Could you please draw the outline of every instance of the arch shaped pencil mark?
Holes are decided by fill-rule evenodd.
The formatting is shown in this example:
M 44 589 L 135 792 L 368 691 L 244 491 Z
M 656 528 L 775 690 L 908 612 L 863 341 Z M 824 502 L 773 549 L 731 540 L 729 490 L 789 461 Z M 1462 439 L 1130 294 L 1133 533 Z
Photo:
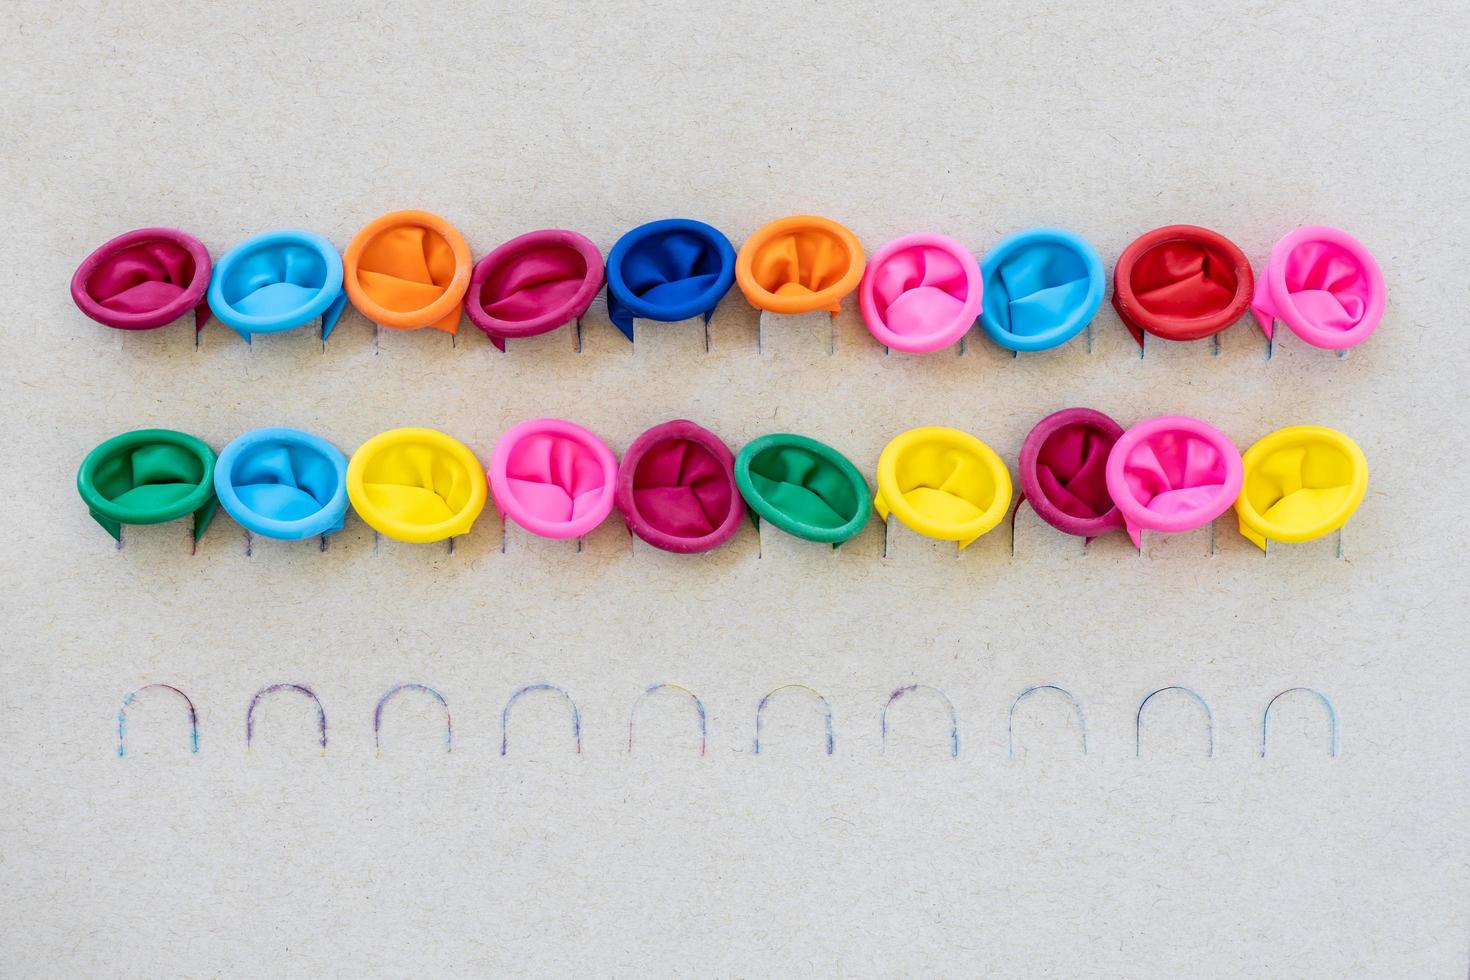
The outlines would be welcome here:
M 556 685 L 544 682 L 540 682 L 523 686 L 514 692 L 503 708 L 501 720 L 501 742 L 500 755 L 505 756 L 508 751 L 508 723 L 512 707 L 528 692 L 547 691 L 561 696 L 566 702 L 570 711 L 575 750 L 578 755 L 582 752 L 581 717 L 578 707 L 567 691 Z
M 373 728 L 375 755 L 381 755 L 381 722 L 384 709 L 388 702 L 404 691 L 419 691 L 429 695 L 440 703 L 444 710 L 445 726 L 445 742 L 446 752 L 452 752 L 452 719 L 447 701 L 439 691 L 421 683 L 410 682 L 399 684 L 391 688 L 382 695 L 375 708 L 373 720 Z
M 1262 718 L 1260 756 L 1265 759 L 1267 752 L 1268 728 L 1272 708 L 1279 699 L 1286 695 L 1299 692 L 1312 695 L 1321 703 L 1326 712 L 1329 725 L 1329 736 L 1328 753 L 1329 757 L 1336 757 L 1338 753 L 1338 725 L 1337 714 L 1332 703 L 1322 692 L 1310 687 L 1299 686 L 1286 689 L 1275 695 L 1265 707 Z
M 1008 741 L 1008 758 L 1015 758 L 1014 718 L 1017 708 L 1022 702 L 1039 693 L 1047 691 L 1054 692 L 1066 700 L 1072 707 L 1077 719 L 1079 727 L 1082 753 L 1084 757 L 1088 752 L 1088 736 L 1085 715 L 1077 699 L 1068 690 L 1053 684 L 1043 684 L 1026 688 L 1013 701 L 1008 713 L 1007 737 Z
M 191 699 L 180 689 L 170 684 L 158 683 L 150 683 L 125 695 L 118 709 L 116 718 L 118 738 L 117 757 L 124 757 L 127 722 L 126 710 L 142 692 L 154 689 L 169 691 L 178 696 L 184 703 L 188 712 L 190 728 L 190 751 L 197 754 L 199 750 L 199 737 L 197 711 Z
M 833 716 L 831 707 L 827 698 L 810 686 L 802 684 L 787 684 L 776 688 L 765 695 L 758 704 L 755 721 L 754 754 L 760 754 L 764 719 L 764 712 L 772 698 L 785 691 L 802 691 L 808 693 L 817 699 L 819 705 L 823 712 L 825 723 L 825 744 L 826 754 L 830 756 L 834 753 L 835 746 Z
M 261 689 L 252 698 L 247 709 L 246 726 L 246 746 L 248 752 L 253 741 L 254 725 L 254 714 L 258 705 L 266 696 L 277 692 L 289 690 L 299 692 L 311 700 L 317 709 L 321 749 L 324 755 L 327 745 L 327 721 L 323 705 L 319 698 L 308 686 L 292 683 L 277 683 Z
M 1160 694 L 1170 691 L 1180 691 L 1192 698 L 1201 707 L 1205 714 L 1207 738 L 1207 758 L 1213 758 L 1215 747 L 1215 739 L 1213 714 L 1207 703 L 1200 694 L 1189 688 L 1175 685 L 1157 689 L 1146 696 L 1140 703 L 1135 720 L 1135 757 L 1141 757 L 1141 729 L 1144 709 L 1150 700 Z
M 633 748 L 634 724 L 639 706 L 649 695 L 666 690 L 677 692 L 686 696 L 693 704 L 696 710 L 700 738 L 699 755 L 704 758 L 707 748 L 707 713 L 702 700 L 691 690 L 679 684 L 666 682 L 654 684 L 645 689 L 635 700 L 631 709 L 628 724 L 628 752 L 632 754 Z
M 888 712 L 895 702 L 905 695 L 919 691 L 930 692 L 938 697 L 949 715 L 950 729 L 950 756 L 957 759 L 960 748 L 960 743 L 956 710 L 948 697 L 939 688 L 925 684 L 912 684 L 895 689 L 885 703 L 880 716 L 880 750 L 886 753 L 888 729 Z

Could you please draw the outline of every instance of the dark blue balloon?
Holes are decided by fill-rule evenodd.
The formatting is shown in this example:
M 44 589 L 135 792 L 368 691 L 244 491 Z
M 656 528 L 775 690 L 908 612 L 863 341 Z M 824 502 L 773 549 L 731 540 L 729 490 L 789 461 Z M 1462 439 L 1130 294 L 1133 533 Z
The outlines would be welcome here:
M 707 323 L 720 299 L 728 292 L 734 281 L 735 251 L 725 234 L 704 223 L 687 219 L 665 219 L 638 226 L 621 237 L 609 253 L 607 264 L 608 308 L 612 322 L 632 341 L 634 317 L 670 322 L 703 316 Z

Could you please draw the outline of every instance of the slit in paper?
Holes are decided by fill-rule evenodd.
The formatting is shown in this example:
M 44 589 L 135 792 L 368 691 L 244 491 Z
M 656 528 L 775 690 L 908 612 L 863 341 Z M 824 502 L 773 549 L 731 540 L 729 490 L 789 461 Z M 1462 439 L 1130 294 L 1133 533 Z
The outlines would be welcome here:
M 437 700 L 444 710 L 445 728 L 445 752 L 452 752 L 453 738 L 452 720 L 447 701 L 439 691 L 421 683 L 409 682 L 396 685 L 384 693 L 377 703 L 373 718 L 373 728 L 375 756 L 381 756 L 381 722 L 384 709 L 388 702 L 404 691 L 416 691 L 424 693 Z
M 645 689 L 635 700 L 631 709 L 628 724 L 627 748 L 630 755 L 633 751 L 634 737 L 634 727 L 639 707 L 647 696 L 663 691 L 672 691 L 685 695 L 695 707 L 697 717 L 699 736 L 699 755 L 704 758 L 707 748 L 707 716 L 705 707 L 701 699 L 691 690 L 679 684 L 666 682 L 654 684 Z
M 1053 684 L 1044 684 L 1026 688 L 1014 700 L 1009 710 L 1007 726 L 1008 758 L 1015 758 L 1015 718 L 1016 710 L 1024 701 L 1041 692 L 1048 691 L 1060 695 L 1072 708 L 1077 719 L 1080 733 L 1081 751 L 1084 756 L 1088 753 L 1088 737 L 1085 716 L 1076 698 L 1068 690 Z
M 950 758 L 958 758 L 960 747 L 957 714 L 951 701 L 940 689 L 926 684 L 911 684 L 894 690 L 885 704 L 880 715 L 880 751 L 886 753 L 887 740 L 889 728 L 888 721 L 888 713 L 894 702 L 906 695 L 920 690 L 930 692 L 939 698 L 948 714 L 950 731 Z
M 197 711 L 191 699 L 180 689 L 172 685 L 163 683 L 151 683 L 125 695 L 116 716 L 118 738 L 117 757 L 125 757 L 127 722 L 126 709 L 133 704 L 138 694 L 148 690 L 157 689 L 168 691 L 178 696 L 184 703 L 188 712 L 190 731 L 190 752 L 197 754 L 199 750 L 199 736 Z
M 1277 694 L 1268 703 L 1262 715 L 1260 757 L 1265 758 L 1267 754 L 1269 720 L 1272 708 L 1279 699 L 1286 695 L 1294 693 L 1304 693 L 1312 695 L 1320 702 L 1326 713 L 1329 727 L 1328 756 L 1335 758 L 1338 754 L 1338 723 L 1336 711 L 1331 701 L 1321 692 L 1313 688 L 1300 686 L 1287 689 Z
M 760 755 L 765 711 L 772 697 L 787 691 L 807 692 L 816 699 L 823 713 L 825 724 L 825 748 L 827 756 L 833 755 L 835 747 L 833 717 L 831 707 L 827 698 L 810 686 L 802 684 L 787 684 L 774 689 L 762 698 L 757 707 L 755 722 L 754 754 Z
M 1160 694 L 1170 691 L 1180 691 L 1194 700 L 1204 712 L 1207 738 L 1206 758 L 1213 758 L 1215 750 L 1215 738 L 1213 714 L 1207 703 L 1200 694 L 1189 688 L 1178 686 L 1170 686 L 1155 690 L 1146 696 L 1140 703 L 1135 720 L 1135 758 L 1141 757 L 1141 739 L 1144 709 L 1150 700 Z
M 278 692 L 290 690 L 298 692 L 310 699 L 317 709 L 321 752 L 325 754 L 327 746 L 327 721 L 323 705 L 319 698 L 308 686 L 292 683 L 277 683 L 261 689 L 252 698 L 247 709 L 246 724 L 246 749 L 250 751 L 254 732 L 254 715 L 257 707 L 265 696 Z
M 505 756 L 508 752 L 508 727 L 511 710 L 520 699 L 528 693 L 542 691 L 550 692 L 560 696 L 569 706 L 573 740 L 576 754 L 582 754 L 581 715 L 576 703 L 564 689 L 556 685 L 544 682 L 523 686 L 514 692 L 503 708 L 501 718 L 501 740 L 500 755 Z

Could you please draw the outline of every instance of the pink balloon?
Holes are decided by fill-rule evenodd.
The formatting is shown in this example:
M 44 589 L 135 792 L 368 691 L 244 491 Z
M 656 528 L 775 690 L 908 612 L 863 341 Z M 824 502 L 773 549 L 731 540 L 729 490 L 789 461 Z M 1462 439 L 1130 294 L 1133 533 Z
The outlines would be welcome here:
M 591 531 L 607 517 L 613 507 L 618 465 L 610 448 L 588 429 L 562 420 L 543 418 L 522 422 L 505 433 L 494 448 L 486 475 L 496 504 L 502 515 L 540 536 L 561 539 L 579 537 Z
M 884 245 L 869 260 L 859 288 L 859 301 L 864 321 L 875 338 L 889 348 L 912 353 L 929 353 L 957 343 L 974 323 L 981 309 L 983 282 L 977 260 L 959 242 L 932 232 L 907 235 Z
M 1386 304 L 1386 289 L 1380 267 L 1370 252 L 1356 239 L 1341 230 L 1323 226 L 1307 226 L 1290 232 L 1273 247 L 1264 273 L 1257 279 L 1252 309 L 1266 336 L 1271 339 L 1276 319 L 1286 324 L 1299 338 L 1316 347 L 1335 350 L 1346 349 L 1364 341 L 1379 326 Z
M 1224 433 L 1202 421 L 1184 416 L 1161 416 L 1145 420 L 1126 430 L 1114 445 L 1107 460 L 1106 477 L 1108 491 L 1123 517 L 1129 536 L 1138 547 L 1143 529 L 1176 534 L 1205 526 L 1232 507 L 1243 486 L 1243 463 L 1238 449 Z

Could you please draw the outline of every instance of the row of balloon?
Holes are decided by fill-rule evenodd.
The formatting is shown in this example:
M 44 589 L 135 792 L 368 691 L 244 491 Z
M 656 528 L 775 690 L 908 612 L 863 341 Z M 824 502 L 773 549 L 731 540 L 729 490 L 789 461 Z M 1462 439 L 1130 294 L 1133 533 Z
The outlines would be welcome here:
M 854 291 L 865 323 L 875 338 L 890 349 L 924 354 L 955 345 L 979 322 L 992 342 L 1018 353 L 1052 349 L 1076 337 L 1092 321 L 1104 298 L 1105 275 L 1097 250 L 1078 234 L 1055 228 L 1032 228 L 1002 239 L 980 261 L 955 239 L 930 232 L 904 235 L 867 256 L 856 234 L 836 221 L 814 216 L 783 217 L 755 231 L 737 252 L 726 234 L 700 220 L 664 219 L 638 226 L 620 237 L 605 257 L 587 236 L 568 230 L 540 230 L 517 236 L 474 262 L 464 235 L 444 218 L 422 211 L 394 211 L 359 230 L 342 254 L 320 234 L 290 229 L 267 232 L 239 243 L 214 262 L 199 238 L 174 228 L 142 228 L 114 237 L 86 257 L 74 274 L 70 290 L 77 307 L 100 324 L 129 331 L 161 327 L 191 313 L 199 330 L 212 315 L 247 338 L 318 324 L 325 340 L 349 301 L 374 324 L 398 330 L 436 329 L 456 334 L 463 314 L 503 351 L 508 340 L 539 335 L 580 318 L 606 283 L 609 318 L 631 342 L 637 321 L 671 322 L 709 316 L 735 284 L 755 308 L 778 315 L 837 310 Z M 1193 341 L 1216 335 L 1252 311 L 1269 339 L 1278 320 L 1312 346 L 1340 351 L 1359 344 L 1379 326 L 1387 294 L 1378 262 L 1358 240 L 1338 229 L 1316 226 L 1293 229 L 1274 246 L 1258 278 L 1240 247 L 1215 231 L 1188 224 L 1148 231 L 1123 250 L 1114 269 L 1113 306 L 1140 346 L 1146 334 L 1170 341 Z
M 409 543 L 440 541 L 467 534 L 491 497 L 502 518 L 545 538 L 581 538 L 618 510 L 631 533 L 659 549 L 684 554 L 710 551 L 731 539 L 747 513 L 801 539 L 836 546 L 860 533 L 874 513 L 962 549 L 1000 524 L 1016 502 L 1009 467 L 992 448 L 969 432 L 935 426 L 912 429 L 892 439 L 876 461 L 876 493 L 855 463 L 831 446 L 799 434 L 767 433 L 734 453 L 718 435 L 688 420 L 664 422 L 637 436 L 619 459 L 593 431 L 569 421 L 542 418 L 519 423 L 499 437 L 486 465 L 461 441 L 431 428 L 403 428 L 377 434 L 347 456 L 324 438 L 292 428 L 266 428 L 239 435 L 218 454 L 195 435 L 160 429 L 133 430 L 108 440 L 88 454 L 78 470 L 77 487 L 93 518 L 120 541 L 123 525 L 157 524 L 192 516 L 195 538 L 204 533 L 220 504 L 246 530 L 271 539 L 302 540 L 340 531 L 349 505 L 376 532 Z M 1017 461 L 1023 501 L 1059 531 L 1089 539 L 1123 528 L 1137 546 L 1144 530 L 1171 535 L 1206 526 L 1233 507 L 1241 533 L 1257 545 L 1314 540 L 1342 528 L 1366 496 L 1368 461 L 1350 436 L 1321 426 L 1292 426 L 1263 436 L 1242 455 L 1227 434 L 1199 419 L 1175 415 L 1149 418 L 1127 428 L 1092 408 L 1070 408 L 1046 416 L 1025 437 Z

